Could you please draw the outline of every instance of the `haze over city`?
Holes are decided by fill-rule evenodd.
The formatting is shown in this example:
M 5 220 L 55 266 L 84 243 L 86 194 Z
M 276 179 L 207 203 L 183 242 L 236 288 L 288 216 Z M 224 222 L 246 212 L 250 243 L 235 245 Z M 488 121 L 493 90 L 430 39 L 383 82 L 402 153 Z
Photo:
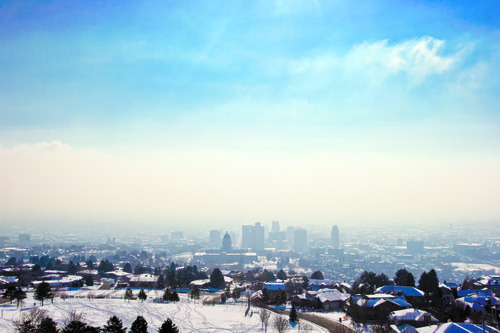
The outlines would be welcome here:
M 499 7 L 495 2 L 310 1 L 206 2 L 26 2 L 6 1 L 0 7 L 0 224 L 70 225 L 95 224 L 151 224 L 182 227 L 205 226 L 238 228 L 241 224 L 278 220 L 287 225 L 330 225 L 497 222 L 500 217 L 500 180 Z

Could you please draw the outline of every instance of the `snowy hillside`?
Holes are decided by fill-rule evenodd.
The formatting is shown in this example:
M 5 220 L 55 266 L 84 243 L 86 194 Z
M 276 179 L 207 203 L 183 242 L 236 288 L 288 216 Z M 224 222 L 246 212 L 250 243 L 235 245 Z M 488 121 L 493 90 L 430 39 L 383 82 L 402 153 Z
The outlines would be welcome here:
M 31 297 L 33 293 L 29 293 L 22 310 L 16 309 L 16 305 L 7 303 L 0 305 L 1 312 L 0 325 L 0 333 L 13 332 L 13 321 L 18 319 L 23 311 L 28 311 L 35 305 L 47 311 L 48 315 L 61 325 L 72 310 L 83 315 L 84 321 L 95 326 L 102 326 L 113 314 L 123 320 L 123 324 L 128 327 L 139 315 L 144 317 L 148 323 L 150 332 L 156 332 L 158 328 L 167 318 L 171 318 L 176 325 L 184 332 L 262 332 L 261 325 L 258 314 L 259 308 L 252 308 L 253 316 L 245 316 L 246 307 L 245 303 L 230 303 L 223 305 L 202 305 L 202 301 L 193 301 L 188 299 L 183 295 L 179 303 L 154 303 L 153 298 L 162 296 L 162 292 L 153 290 L 148 292 L 148 299 L 144 302 L 137 300 L 125 301 L 117 297 L 122 297 L 123 291 L 93 291 L 66 292 L 66 296 L 72 296 L 65 299 L 55 298 L 53 304 L 47 300 L 43 307 Z M 101 295 L 110 298 L 88 298 L 89 293 L 94 296 Z M 321 328 L 316 327 L 316 332 L 323 332 Z M 274 331 L 271 326 L 267 329 L 270 332 Z M 298 330 L 290 329 L 290 333 Z

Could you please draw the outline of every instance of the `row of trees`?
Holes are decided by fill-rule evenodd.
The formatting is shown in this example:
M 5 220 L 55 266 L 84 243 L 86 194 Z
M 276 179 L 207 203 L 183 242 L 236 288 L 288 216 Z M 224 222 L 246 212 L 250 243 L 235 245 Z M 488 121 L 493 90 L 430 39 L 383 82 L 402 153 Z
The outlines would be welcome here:
M 51 317 L 47 316 L 45 311 L 35 308 L 28 312 L 18 321 L 14 322 L 16 332 L 21 333 L 107 333 L 127 333 L 127 328 L 123 324 L 122 320 L 115 316 L 110 317 L 106 324 L 102 328 L 93 326 L 88 324 L 83 321 L 81 315 L 70 313 L 70 318 L 60 330 L 55 321 Z M 141 316 L 137 316 L 130 328 L 128 332 L 133 333 L 148 333 L 148 322 Z M 179 333 L 178 327 L 174 324 L 170 318 L 167 318 L 158 329 L 157 333 Z

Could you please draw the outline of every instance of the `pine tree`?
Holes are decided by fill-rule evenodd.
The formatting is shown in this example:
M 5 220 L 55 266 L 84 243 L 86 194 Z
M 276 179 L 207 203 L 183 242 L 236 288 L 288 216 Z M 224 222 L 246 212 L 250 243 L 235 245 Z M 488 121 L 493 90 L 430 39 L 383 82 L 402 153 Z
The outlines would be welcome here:
M 34 294 L 34 299 L 40 301 L 43 307 L 44 300 L 50 298 L 52 295 L 52 293 L 50 285 L 46 282 L 41 282 L 37 287 Z
M 276 274 L 277 279 L 282 280 L 287 280 L 287 275 L 283 270 L 282 268 L 277 274 L 277 276 Z
M 296 309 L 294 304 L 292 304 L 292 308 L 289 315 L 289 320 L 290 322 L 294 322 L 294 323 L 298 321 L 298 318 Z
M 193 299 L 199 299 L 200 297 L 200 291 L 198 287 L 197 286 L 193 286 L 195 287 L 191 290 L 190 297 Z
M 165 292 L 163 296 L 163 301 L 171 301 L 172 295 L 172 291 L 171 293 L 170 288 L 166 288 Z
M 128 273 L 132 273 L 133 271 L 131 266 L 130 263 L 126 263 L 123 268 L 123 271 Z
M 19 287 L 15 290 L 14 295 L 14 299 L 16 299 L 17 303 L 17 307 L 19 307 L 20 302 L 27 298 L 26 292 L 21 289 L 23 288 Z
M 44 318 L 43 318 L 37 328 L 36 332 L 39 333 L 58 333 L 57 324 L 52 318 L 48 317 Z
M 174 292 L 173 292 L 171 297 L 171 301 L 177 302 L 181 300 L 180 299 L 178 294 L 174 289 Z
M 126 333 L 126 329 L 123 325 L 122 320 L 115 316 L 113 316 L 108 320 L 106 325 L 104 325 L 102 332 L 105 333 Z
M 215 268 L 212 272 L 210 276 L 210 281 L 211 287 L 218 289 L 223 289 L 225 286 L 225 282 L 224 277 L 222 273 L 219 268 Z
M 179 329 L 177 327 L 172 321 L 169 317 L 161 326 L 158 330 L 158 333 L 179 333 Z
M 318 270 L 314 272 L 313 272 L 310 278 L 313 279 L 320 280 L 324 280 L 324 276 L 322 272 Z
M 130 329 L 130 333 L 147 333 L 147 331 L 148 325 L 146 321 L 142 316 L 138 316 L 132 324 Z
M 141 289 L 138 294 L 138 298 L 142 301 L 145 301 L 147 298 L 147 296 L 144 290 L 145 289 Z
M 125 300 L 130 300 L 134 298 L 133 293 L 131 289 L 129 288 L 127 288 L 125 292 L 124 297 Z
M 399 269 L 396 273 L 394 279 L 395 284 L 399 286 L 406 286 L 415 287 L 415 280 L 413 274 L 405 269 Z

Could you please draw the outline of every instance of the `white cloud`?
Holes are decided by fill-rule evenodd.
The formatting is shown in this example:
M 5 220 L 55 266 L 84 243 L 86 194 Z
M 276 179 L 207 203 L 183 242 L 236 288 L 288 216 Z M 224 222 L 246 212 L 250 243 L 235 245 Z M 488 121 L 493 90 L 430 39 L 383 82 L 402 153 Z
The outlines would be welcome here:
M 443 73 L 451 70 L 453 66 L 460 62 L 464 54 L 464 50 L 470 47 L 469 45 L 454 53 L 444 55 L 445 47 L 445 41 L 426 36 L 390 45 L 387 39 L 373 42 L 366 42 L 353 46 L 344 56 L 332 53 L 325 53 L 303 59 L 290 61 L 287 66 L 290 75 L 328 75 L 332 79 L 339 76 L 343 79 L 350 79 L 357 80 L 364 78 L 371 82 L 378 82 L 392 75 L 403 73 L 407 75 L 412 82 L 419 83 L 429 76 Z

